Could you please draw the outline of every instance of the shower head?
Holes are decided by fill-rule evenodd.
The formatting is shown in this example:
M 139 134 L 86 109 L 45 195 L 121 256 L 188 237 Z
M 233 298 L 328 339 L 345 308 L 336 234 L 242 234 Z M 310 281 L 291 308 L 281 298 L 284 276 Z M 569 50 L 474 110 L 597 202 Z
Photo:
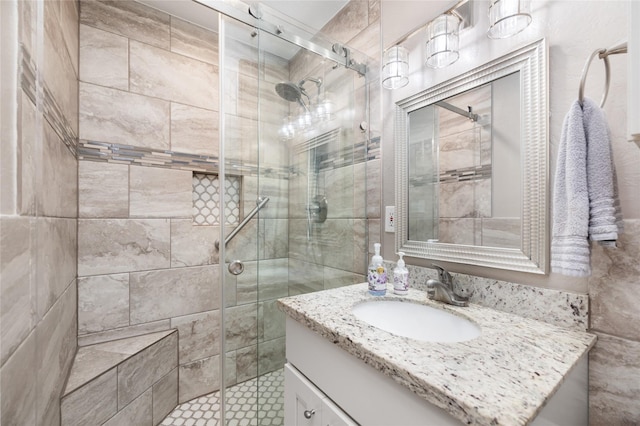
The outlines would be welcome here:
M 275 89 L 278 95 L 282 98 L 290 102 L 301 102 L 302 98 L 302 88 L 294 83 L 288 81 L 276 84 Z
M 276 84 L 275 89 L 278 95 L 282 98 L 290 102 L 298 102 L 306 111 L 310 111 L 301 96 L 305 96 L 309 102 L 310 99 L 303 86 L 308 81 L 314 82 L 319 90 L 322 85 L 322 78 L 317 78 L 307 77 L 296 84 L 290 81 L 282 82 Z
M 290 102 L 297 102 L 309 113 L 309 109 L 302 99 L 302 94 L 308 98 L 308 96 L 302 87 L 291 82 L 287 81 L 288 82 L 281 82 L 276 84 L 275 89 L 278 95 L 282 98 Z

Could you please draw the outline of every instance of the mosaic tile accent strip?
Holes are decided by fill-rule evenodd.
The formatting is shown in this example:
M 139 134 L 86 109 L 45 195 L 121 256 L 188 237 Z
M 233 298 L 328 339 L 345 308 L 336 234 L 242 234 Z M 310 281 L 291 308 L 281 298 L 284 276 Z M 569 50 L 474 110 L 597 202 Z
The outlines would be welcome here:
M 219 158 L 214 156 L 207 156 L 126 145 L 80 139 L 78 148 L 80 160 L 100 161 L 132 165 L 138 165 L 177 169 L 205 173 L 219 173 Z M 225 166 L 232 168 L 234 172 L 240 175 L 259 176 L 274 178 L 289 179 L 291 172 L 291 167 L 261 167 L 257 165 L 228 161 Z
M 220 225 L 220 201 L 219 180 L 217 175 L 213 174 L 208 174 L 194 173 L 192 181 L 193 187 L 193 221 L 194 225 Z M 239 223 L 240 217 L 240 204 L 241 178 L 236 176 L 228 176 L 225 182 L 225 197 L 226 205 L 225 210 L 226 224 L 233 225 Z
M 379 158 L 381 153 L 380 148 L 380 137 L 375 137 L 368 141 L 366 140 L 343 146 L 344 133 L 342 129 L 334 129 L 323 134 L 296 144 L 295 149 L 296 153 L 303 153 L 316 149 L 315 156 L 316 171 L 340 168 Z M 300 170 L 293 170 L 292 173 L 300 174 Z
M 486 179 L 490 178 L 492 174 L 492 167 L 490 163 L 485 165 L 468 167 L 445 171 L 440 173 L 440 177 L 439 179 L 441 183 L 455 182 L 474 181 Z
M 42 81 L 41 94 L 43 112 L 43 116 L 49 123 L 65 145 L 74 156 L 77 157 L 77 136 L 56 102 L 51 92 L 47 87 L 46 82 Z M 42 80 L 42 76 L 37 72 L 36 65 L 23 45 L 21 45 L 20 54 L 20 85 L 27 97 L 36 105 L 39 96 L 38 89 L 38 80 Z
M 284 422 L 284 379 L 283 368 L 275 371 L 236 385 L 226 390 L 226 425 L 233 426 L 281 426 Z M 164 419 L 161 425 L 166 426 L 218 426 L 220 422 L 220 392 L 218 391 L 192 400 L 180 405 Z

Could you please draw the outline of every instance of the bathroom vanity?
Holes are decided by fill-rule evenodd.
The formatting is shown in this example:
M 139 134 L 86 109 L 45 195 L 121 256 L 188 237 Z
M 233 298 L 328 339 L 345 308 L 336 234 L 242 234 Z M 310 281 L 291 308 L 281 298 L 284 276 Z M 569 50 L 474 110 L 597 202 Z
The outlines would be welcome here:
M 328 425 L 453 425 L 466 424 L 489 425 L 588 425 L 587 354 L 597 339 L 588 333 L 570 330 L 472 304 L 468 307 L 455 307 L 428 300 L 425 292 L 413 289 L 405 296 L 372 297 L 368 294 L 366 283 L 281 299 L 278 306 L 287 316 L 287 331 L 285 379 L 285 425 Z M 353 306 L 372 300 L 398 300 L 431 306 L 465 318 L 480 327 L 481 335 L 473 340 L 451 343 L 425 342 L 395 335 L 358 320 L 351 311 Z M 423 324 L 424 327 L 438 327 L 438 324 Z

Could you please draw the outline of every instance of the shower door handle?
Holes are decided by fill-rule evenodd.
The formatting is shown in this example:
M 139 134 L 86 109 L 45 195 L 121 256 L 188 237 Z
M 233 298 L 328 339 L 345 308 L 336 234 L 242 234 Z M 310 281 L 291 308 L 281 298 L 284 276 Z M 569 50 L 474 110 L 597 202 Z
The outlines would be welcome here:
M 241 260 L 236 260 L 232 262 L 231 262 L 228 267 L 228 271 L 233 275 L 240 275 L 244 270 L 244 265 Z

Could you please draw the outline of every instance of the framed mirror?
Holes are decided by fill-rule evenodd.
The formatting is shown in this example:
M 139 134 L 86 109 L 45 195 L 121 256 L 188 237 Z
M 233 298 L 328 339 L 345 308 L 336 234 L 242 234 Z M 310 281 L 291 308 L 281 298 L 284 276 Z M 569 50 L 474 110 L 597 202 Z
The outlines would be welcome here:
M 541 274 L 548 271 L 548 237 L 549 215 L 547 62 L 545 40 L 540 40 L 440 84 L 397 102 L 395 124 L 396 212 L 396 249 L 414 257 Z

